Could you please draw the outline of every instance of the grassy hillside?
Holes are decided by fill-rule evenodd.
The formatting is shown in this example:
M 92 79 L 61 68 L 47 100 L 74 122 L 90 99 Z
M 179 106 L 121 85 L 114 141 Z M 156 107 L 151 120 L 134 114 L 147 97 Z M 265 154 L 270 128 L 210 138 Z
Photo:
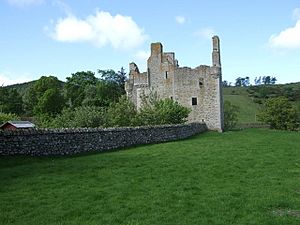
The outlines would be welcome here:
M 251 129 L 237 132 L 217 133 L 209 132 L 187 140 L 154 145 L 141 146 L 117 152 L 69 157 L 52 158 L 0 157 L 0 224 L 11 225 L 75 224 L 136 225 L 172 225 L 176 224 L 185 225 L 197 224 L 204 225 L 236 224 L 241 225 L 251 224 L 264 225 L 300 225 L 300 153 L 299 149 L 300 137 L 299 133 L 267 130 L 255 130 Z
M 223 96 L 224 100 L 228 100 L 229 101 L 233 104 L 238 106 L 240 111 L 238 113 L 238 119 L 239 123 L 252 123 L 257 122 L 257 120 L 256 116 L 258 113 L 261 107 L 261 105 L 254 102 L 253 103 L 253 99 L 248 96 L 248 93 L 245 88 L 232 87 L 228 87 L 223 89 Z
M 281 96 L 285 96 L 291 99 L 291 102 L 297 106 L 300 111 L 300 83 L 291 83 L 293 84 L 275 85 L 269 86 L 247 87 L 227 87 L 223 88 L 223 95 L 224 99 L 229 101 L 235 105 L 239 106 L 240 110 L 238 114 L 239 123 L 254 123 L 258 121 L 256 116 L 261 108 L 263 104 L 262 104 L 265 99 L 269 97 Z

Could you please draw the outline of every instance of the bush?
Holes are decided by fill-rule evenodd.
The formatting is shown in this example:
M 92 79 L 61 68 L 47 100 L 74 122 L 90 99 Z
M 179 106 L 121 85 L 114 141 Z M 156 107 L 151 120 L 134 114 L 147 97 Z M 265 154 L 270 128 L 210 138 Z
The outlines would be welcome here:
M 136 119 L 137 113 L 135 106 L 125 95 L 124 95 L 120 97 L 118 102 L 116 103 L 111 104 L 107 112 L 107 119 L 106 126 L 115 127 L 120 127 L 133 126 L 137 125 Z
M 295 130 L 300 127 L 299 126 L 299 114 L 295 106 L 294 106 L 290 103 L 286 97 L 280 97 L 276 98 L 273 98 L 269 99 L 265 102 L 265 106 L 258 116 L 258 119 L 263 122 L 269 125 L 271 129 L 290 130 Z
M 44 127 L 59 128 L 68 128 L 91 127 L 103 127 L 106 122 L 106 113 L 105 109 L 99 107 L 91 106 L 83 106 L 73 109 L 64 109 L 61 114 L 57 115 L 53 120 L 51 117 L 40 117 L 40 126 Z
M 157 93 L 151 93 L 147 96 L 142 96 L 142 106 L 138 116 L 138 120 L 141 125 L 152 125 L 173 124 L 181 124 L 186 122 L 191 109 L 188 108 L 181 105 L 177 102 L 171 99 L 158 99 Z
M 9 113 L 1 113 L 0 111 L 0 125 L 8 121 L 15 120 L 20 120 L 19 116 L 15 115 L 17 114 Z
M 238 121 L 237 113 L 239 112 L 239 107 L 235 105 L 228 101 L 225 101 L 224 104 L 224 128 L 225 130 L 229 130 L 235 127 Z

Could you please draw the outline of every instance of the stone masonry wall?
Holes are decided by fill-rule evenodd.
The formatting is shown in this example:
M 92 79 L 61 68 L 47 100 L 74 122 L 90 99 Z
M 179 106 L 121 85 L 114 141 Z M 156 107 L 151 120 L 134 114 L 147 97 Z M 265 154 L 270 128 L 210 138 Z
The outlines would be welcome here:
M 39 156 L 62 155 L 70 155 L 80 153 L 107 151 L 113 149 L 151 143 L 157 143 L 176 140 L 183 139 L 202 132 L 206 132 L 207 128 L 205 124 L 197 123 L 190 123 L 192 124 L 178 125 L 173 125 L 146 127 L 114 128 L 109 128 L 105 129 L 99 128 L 62 129 L 38 129 L 28 130 L 6 131 L 0 131 L 0 155 L 26 155 Z

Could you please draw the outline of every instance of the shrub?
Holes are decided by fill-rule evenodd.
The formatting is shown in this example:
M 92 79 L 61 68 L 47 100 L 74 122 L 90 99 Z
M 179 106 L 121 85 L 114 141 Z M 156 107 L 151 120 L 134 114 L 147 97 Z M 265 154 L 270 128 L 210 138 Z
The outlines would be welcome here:
M 17 114 L 9 113 L 1 113 L 0 111 L 0 125 L 8 121 L 13 120 L 20 120 L 19 116 L 15 115 Z
M 150 125 L 173 124 L 181 124 L 186 122 L 188 116 L 191 111 L 192 110 L 181 105 L 177 102 L 171 99 L 162 99 L 158 100 L 158 97 L 156 93 L 151 93 L 147 96 L 142 96 L 142 106 L 138 116 L 140 125 Z
M 120 97 L 118 102 L 116 103 L 111 104 L 107 112 L 107 120 L 105 125 L 107 126 L 116 127 L 120 127 L 133 126 L 137 125 L 136 121 L 136 117 L 137 113 L 135 106 L 126 96 L 127 95 L 124 95 Z
M 265 102 L 265 106 L 258 116 L 258 119 L 263 122 L 269 125 L 271 129 L 290 130 L 294 130 L 298 128 L 299 126 L 299 114 L 295 106 L 294 106 L 290 103 L 286 97 L 279 97 L 277 98 L 273 98 L 269 99 Z
M 224 104 L 224 128 L 225 130 L 229 130 L 235 127 L 238 121 L 237 113 L 239 112 L 239 107 L 235 105 L 228 101 L 225 101 Z
M 59 128 L 67 128 L 90 127 L 99 127 L 104 126 L 106 119 L 106 113 L 105 109 L 99 107 L 91 106 L 81 106 L 74 109 L 64 109 L 61 114 L 57 115 L 54 119 L 51 119 L 51 117 L 41 117 L 41 122 L 40 126 L 44 127 Z

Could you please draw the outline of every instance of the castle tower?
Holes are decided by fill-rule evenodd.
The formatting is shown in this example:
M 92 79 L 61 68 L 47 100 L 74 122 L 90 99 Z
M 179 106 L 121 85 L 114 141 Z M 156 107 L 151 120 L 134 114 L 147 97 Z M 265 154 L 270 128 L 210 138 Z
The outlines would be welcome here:
M 213 66 L 220 67 L 221 67 L 220 54 L 220 41 L 218 36 L 214 36 L 212 37 L 213 47 L 212 58 Z
M 220 49 L 220 41 L 218 36 L 213 36 L 212 39 L 213 50 L 212 53 L 212 74 L 215 78 L 215 82 L 216 94 L 217 98 L 215 100 L 215 110 L 217 114 L 215 118 L 217 126 L 217 130 L 222 131 L 223 131 L 224 127 L 224 113 L 223 104 L 222 83 L 222 72 L 221 68 Z

